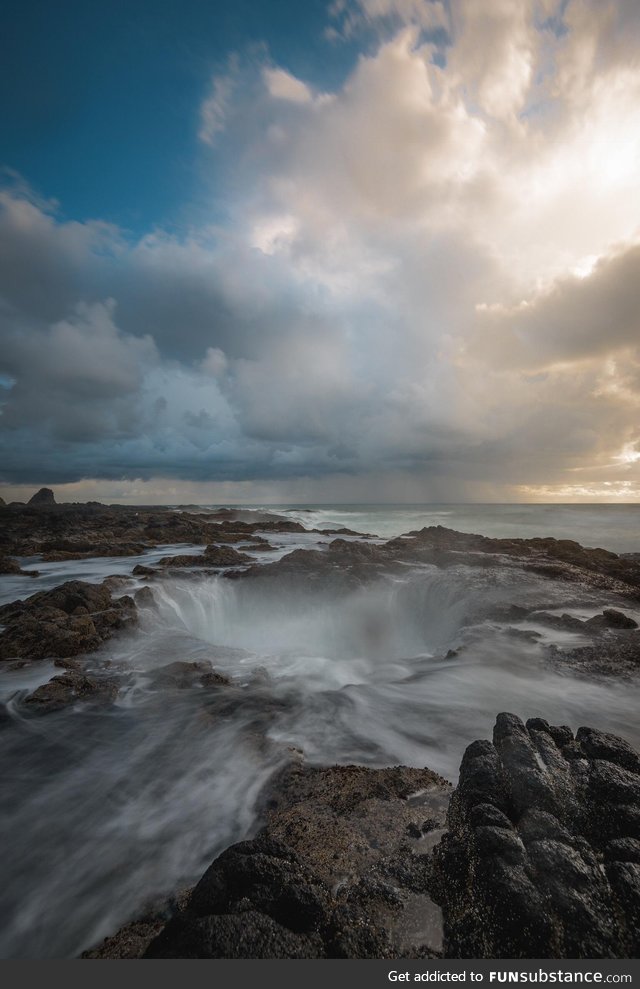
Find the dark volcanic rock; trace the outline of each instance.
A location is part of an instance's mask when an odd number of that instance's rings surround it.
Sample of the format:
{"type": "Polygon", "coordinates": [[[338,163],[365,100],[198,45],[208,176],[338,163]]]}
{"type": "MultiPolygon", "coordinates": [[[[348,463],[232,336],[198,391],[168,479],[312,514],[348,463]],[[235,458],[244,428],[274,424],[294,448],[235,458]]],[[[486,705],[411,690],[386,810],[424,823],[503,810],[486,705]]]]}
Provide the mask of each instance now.
{"type": "Polygon", "coordinates": [[[65,673],[54,677],[46,684],[39,687],[25,698],[24,703],[31,712],[40,714],[49,713],[79,701],[83,701],[101,705],[112,703],[117,697],[119,686],[117,681],[113,679],[89,677],[76,670],[69,670],[65,673]]]}
{"type": "Polygon", "coordinates": [[[570,958],[637,957],[640,946],[640,756],[621,738],[586,727],[574,735],[568,726],[552,726],[539,717],[526,723],[504,713],[497,718],[493,741],[478,741],[469,746],[462,761],[459,785],[450,801],[444,838],[444,814],[450,793],[444,780],[429,771],[401,767],[377,770],[354,766],[306,769],[301,763],[286,766],[265,791],[262,803],[263,828],[255,838],[235,844],[216,859],[190,894],[185,895],[161,930],[134,922],[87,955],[98,957],[197,958],[420,958],[437,956],[475,958],[570,958]],[[444,944],[440,942],[442,918],[432,896],[441,904],[444,918],[444,944]]]}
{"type": "Polygon", "coordinates": [[[216,544],[225,544],[243,542],[250,540],[255,544],[269,547],[267,540],[255,534],[255,530],[258,526],[249,526],[243,531],[228,531],[217,525],[215,530],[210,533],[216,544]]]}
{"type": "Polygon", "coordinates": [[[531,719],[526,726],[514,715],[498,715],[493,742],[473,742],[463,758],[459,783],[448,812],[449,831],[435,852],[434,894],[442,905],[445,921],[445,955],[449,957],[575,958],[637,957],[640,947],[640,870],[637,864],[640,829],[640,759],[622,739],[584,727],[573,740],[570,728],[549,726],[543,719],[531,719]]]}
{"type": "Polygon", "coordinates": [[[231,566],[253,562],[251,557],[228,546],[223,546],[209,545],[205,549],[204,556],[208,564],[215,566],[231,566]]]}
{"type": "Polygon", "coordinates": [[[69,560],[98,557],[121,557],[141,555],[148,548],[146,543],[138,542],[122,541],[118,542],[111,541],[105,542],[76,539],[66,539],[43,542],[40,547],[44,562],[61,562],[69,560]]]}
{"type": "Polygon", "coordinates": [[[346,527],[339,527],[341,528],[329,529],[315,529],[311,531],[322,533],[325,535],[341,535],[352,536],[360,538],[376,538],[374,534],[370,533],[360,533],[346,527]]]}
{"type": "Polygon", "coordinates": [[[556,615],[545,612],[535,612],[530,615],[531,620],[561,631],[578,632],[587,632],[586,627],[587,623],[568,614],[556,615]]]}
{"type": "Polygon", "coordinates": [[[49,657],[67,657],[93,651],[117,631],[131,625],[137,618],[135,603],[128,595],[114,600],[107,587],[70,580],[53,590],[35,594],[23,601],[17,601],[0,608],[0,624],[6,626],[0,635],[0,660],[17,658],[30,659],[41,659],[49,657]]]}
{"type": "Polygon", "coordinates": [[[250,569],[244,576],[261,579],[270,574],[319,578],[324,576],[341,577],[352,583],[403,570],[407,564],[431,564],[443,568],[460,565],[478,568],[501,566],[529,570],[556,580],[570,581],[624,595],[634,600],[640,599],[640,566],[637,560],[624,558],[602,549],[587,549],[570,540],[542,539],[500,539],[458,532],[439,526],[433,526],[414,531],[380,545],[340,539],[333,540],[325,550],[295,550],[268,566],[250,569]]]}
{"type": "Polygon", "coordinates": [[[132,571],[132,575],[137,576],[154,576],[158,573],[155,569],[141,564],[139,564],[134,567],[132,571]]]}
{"type": "MultiPolygon", "coordinates": [[[[496,539],[434,526],[415,531],[383,544],[363,544],[364,535],[336,529],[336,534],[361,537],[358,541],[336,540],[323,552],[298,550],[265,567],[249,564],[243,576],[265,576],[273,573],[292,576],[341,578],[350,585],[402,570],[409,564],[430,564],[445,568],[460,565],[479,567],[517,567],[558,580],[570,581],[640,600],[640,556],[615,554],[602,549],[588,549],[571,540],[541,539],[496,539]]],[[[191,512],[141,506],[108,506],[97,504],[48,504],[7,506],[0,532],[0,556],[27,556],[41,553],[52,559],[133,555],[164,544],[182,544],[211,547],[246,541],[266,546],[260,533],[294,533],[317,532],[287,518],[254,511],[221,510],[215,513],[191,512]]],[[[181,564],[175,557],[166,566],[236,567],[238,561],[225,563],[194,559],[181,564]]],[[[229,568],[224,576],[237,577],[240,573],[229,568]]]]}
{"type": "Polygon", "coordinates": [[[296,933],[312,933],[318,930],[330,908],[330,891],[318,876],[304,868],[299,857],[289,845],[274,840],[264,833],[258,838],[232,846],[213,863],[193,890],[188,911],[196,917],[244,912],[242,908],[248,900],[253,909],[296,933]]]}
{"type": "Polygon", "coordinates": [[[151,679],[155,685],[174,687],[181,689],[191,687],[198,683],[204,686],[227,685],[231,682],[229,678],[219,672],[214,670],[211,663],[207,661],[194,662],[176,661],[151,671],[151,679]]]}
{"type": "Polygon", "coordinates": [[[221,521],[230,528],[234,528],[238,523],[261,527],[266,523],[285,524],[297,524],[277,513],[269,512],[253,509],[234,509],[222,508],[213,512],[207,513],[207,517],[217,521],[221,521]]]}
{"type": "Polygon", "coordinates": [[[199,958],[266,959],[300,959],[323,957],[319,939],[296,934],[271,919],[268,915],[248,909],[234,915],[213,915],[194,919],[188,914],[177,917],[152,943],[145,957],[194,959],[199,958]]]}
{"type": "Polygon", "coordinates": [[[159,566],[168,568],[173,567],[221,567],[234,566],[253,562],[252,558],[246,554],[238,551],[229,546],[222,546],[208,545],[203,555],[180,555],[164,557],[159,561],[159,566]]]}
{"type": "Polygon", "coordinates": [[[152,591],[150,587],[146,586],[135,591],[133,597],[137,607],[151,607],[155,605],[155,599],[152,591]]]}
{"type": "Polygon", "coordinates": [[[107,506],[96,503],[58,505],[50,501],[46,503],[23,505],[12,503],[3,517],[3,525],[0,531],[0,555],[28,556],[40,553],[59,560],[92,556],[122,556],[133,555],[163,544],[177,544],[204,545],[218,543],[226,544],[248,540],[263,541],[255,532],[264,528],[276,532],[307,531],[297,523],[272,515],[251,511],[218,515],[174,511],[166,508],[135,506],[107,506]],[[231,520],[236,515],[242,515],[241,519],[231,520]]]}
{"type": "MultiPolygon", "coordinates": [[[[428,816],[430,826],[441,829],[450,792],[448,784],[431,771],[401,767],[379,770],[350,766],[315,769],[293,764],[281,772],[264,793],[262,811],[266,825],[255,838],[232,846],[214,861],[186,901],[147,949],[145,958],[199,958],[434,957],[442,934],[440,915],[427,890],[433,840],[424,837],[420,825],[428,816]],[[406,920],[405,911],[415,917],[415,910],[424,912],[418,934],[406,920]]],[[[108,957],[117,957],[120,943],[129,945],[136,925],[130,925],[109,940],[108,957]]],[[[104,949],[92,950],[91,957],[106,957],[104,949]]]]}
{"type": "Polygon", "coordinates": [[[108,937],[99,945],[83,953],[81,957],[85,959],[108,959],[112,960],[133,959],[140,959],[151,942],[163,928],[166,922],[166,918],[160,917],[153,917],[132,923],[112,937],[108,937]]]}
{"type": "Polygon", "coordinates": [[[597,628],[620,629],[638,629],[638,624],[634,619],[615,609],[605,609],[602,614],[590,619],[585,623],[589,626],[597,628]]]}
{"type": "Polygon", "coordinates": [[[636,677],[640,671],[640,631],[624,629],[599,638],[594,645],[582,646],[567,650],[562,650],[553,645],[549,647],[549,655],[554,665],[567,668],[572,672],[590,677],[599,676],[622,678],[636,677]]]}
{"type": "Polygon", "coordinates": [[[35,577],[39,576],[39,571],[35,570],[26,571],[22,569],[17,561],[8,557],[0,556],[0,575],[17,575],[35,577]]]}
{"type": "Polygon", "coordinates": [[[29,499],[28,504],[32,506],[40,506],[47,507],[56,504],[54,494],[52,490],[48,488],[42,488],[29,499]]]}
{"type": "Polygon", "coordinates": [[[151,942],[160,932],[175,913],[184,905],[185,899],[190,891],[182,890],[169,897],[150,902],[143,916],[137,921],[129,925],[112,937],[108,937],[100,944],[84,952],[81,957],[85,959],[123,959],[140,958],[151,942]]]}
{"type": "Polygon", "coordinates": [[[221,523],[221,528],[239,529],[240,531],[251,532],[256,530],[270,532],[299,533],[303,533],[307,531],[304,526],[297,522],[285,519],[275,518],[262,523],[241,523],[225,522],[221,523]]]}
{"type": "Polygon", "coordinates": [[[576,738],[587,757],[591,759],[598,759],[611,762],[640,775],[640,755],[625,741],[616,736],[583,726],[577,730],[576,738]]]}

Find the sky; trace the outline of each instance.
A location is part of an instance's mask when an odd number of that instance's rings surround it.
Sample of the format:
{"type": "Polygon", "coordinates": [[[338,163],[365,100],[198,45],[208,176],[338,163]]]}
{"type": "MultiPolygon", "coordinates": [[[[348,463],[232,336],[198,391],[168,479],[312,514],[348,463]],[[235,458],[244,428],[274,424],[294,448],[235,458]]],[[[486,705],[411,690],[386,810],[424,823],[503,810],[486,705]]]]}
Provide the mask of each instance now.
{"type": "Polygon", "coordinates": [[[640,498],[640,8],[635,0],[288,0],[147,0],[102,2],[7,0],[0,50],[0,496],[24,501],[39,486],[53,487],[59,500],[165,502],[637,502],[640,498]]]}

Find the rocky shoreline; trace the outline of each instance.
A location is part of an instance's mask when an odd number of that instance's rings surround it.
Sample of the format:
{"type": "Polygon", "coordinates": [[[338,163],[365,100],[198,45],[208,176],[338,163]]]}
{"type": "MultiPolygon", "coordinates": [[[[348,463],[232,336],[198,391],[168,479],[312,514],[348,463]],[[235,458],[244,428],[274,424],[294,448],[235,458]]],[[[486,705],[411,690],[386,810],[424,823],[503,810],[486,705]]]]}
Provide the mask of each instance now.
{"type": "MultiPolygon", "coordinates": [[[[299,523],[268,512],[223,509],[208,512],[168,509],[160,507],[105,505],[99,503],[59,504],[49,500],[32,503],[25,505],[16,503],[0,506],[0,573],[12,573],[16,564],[12,557],[39,556],[44,563],[95,557],[121,557],[134,556],[158,546],[181,543],[199,546],[210,544],[221,545],[246,542],[268,546],[268,541],[254,536],[255,532],[296,533],[321,530],[308,530],[299,523]]],[[[340,529],[332,533],[366,536],[340,529]]]]}
{"type": "MultiPolygon", "coordinates": [[[[457,789],[429,768],[307,765],[301,752],[277,751],[278,766],[257,802],[259,832],[219,854],[193,889],[173,892],[83,956],[89,958],[214,958],[637,957],[640,925],[640,758],[624,740],[591,728],[553,727],[539,717],[524,723],[511,714],[499,714],[492,741],[473,741],[463,757],[457,789]]],[[[275,588],[285,597],[302,584],[348,592],[381,579],[400,579],[409,569],[533,575],[549,588],[566,587],[568,599],[604,594],[609,604],[588,617],[555,608],[552,593],[533,602],[500,600],[485,605],[480,617],[508,641],[524,641],[541,648],[551,669],[583,678],[617,682],[636,679],[640,670],[640,633],[635,617],[640,599],[640,559],[557,539],[494,539],[433,526],[386,541],[349,530],[312,530],[281,516],[240,510],[211,512],[87,505],[59,505],[42,491],[32,504],[0,506],[0,573],[18,578],[29,574],[29,596],[0,607],[0,672],[27,671],[52,660],[59,669],[50,679],[0,705],[0,731],[55,719],[77,708],[86,716],[113,708],[131,681],[131,671],[111,659],[105,647],[153,619],[158,593],[167,579],[192,580],[215,574],[249,588],[275,588]],[[132,565],[130,576],[114,575],[96,583],[73,579],[38,592],[37,563],[143,555],[153,550],[158,559],[132,565]],[[278,539],[311,534],[320,538],[272,558],[278,539]],[[545,642],[547,631],[568,643],[545,642]]],[[[188,696],[199,725],[219,723],[241,711],[255,747],[265,750],[270,722],[284,702],[263,689],[256,671],[247,691],[208,660],[176,657],[146,673],[148,686],[160,706],[188,696]]],[[[466,647],[463,642],[436,660],[452,663],[466,647]]]]}
{"type": "Polygon", "coordinates": [[[193,889],[184,891],[85,954],[87,958],[634,958],[640,951],[640,757],[622,738],[581,727],[575,737],[569,728],[534,719],[525,724],[512,714],[499,714],[492,741],[475,741],[465,752],[457,789],[428,769],[288,766],[270,783],[262,801],[263,826],[254,838],[235,844],[215,860],[193,889]]]}
{"type": "MultiPolygon", "coordinates": [[[[298,522],[262,512],[251,522],[251,512],[222,510],[201,515],[167,510],[90,505],[53,505],[48,501],[26,506],[6,506],[0,510],[0,573],[29,575],[37,586],[37,569],[23,569],[17,557],[33,556],[44,561],[85,559],[97,556],[129,556],[175,544],[204,548],[201,552],[166,555],[153,566],[136,564],[130,574],[144,583],[133,596],[121,593],[127,579],[115,575],[96,585],[76,580],[0,607],[0,661],[23,665],[48,656],[61,660],[89,654],[114,634],[135,624],[139,606],[153,606],[153,584],[175,573],[187,576],[218,574],[230,580],[248,580],[294,587],[301,581],[353,588],[384,576],[402,575],[408,566],[432,566],[443,572],[460,566],[481,571],[497,567],[535,575],[581,589],[606,592],[636,610],[640,597],[640,560],[601,549],[586,549],[574,541],[549,538],[495,539],[434,526],[383,542],[349,530],[307,530],[298,522]],[[280,534],[321,534],[325,541],[320,548],[293,549],[274,562],[258,558],[273,548],[267,538],[280,534]]],[[[550,664],[589,676],[635,677],[640,671],[640,635],[637,622],[618,608],[608,608],[588,619],[515,604],[498,606],[487,617],[504,624],[508,632],[535,637],[536,632],[518,630],[523,622],[581,635],[584,643],[570,650],[549,646],[547,653],[550,664]]]]}

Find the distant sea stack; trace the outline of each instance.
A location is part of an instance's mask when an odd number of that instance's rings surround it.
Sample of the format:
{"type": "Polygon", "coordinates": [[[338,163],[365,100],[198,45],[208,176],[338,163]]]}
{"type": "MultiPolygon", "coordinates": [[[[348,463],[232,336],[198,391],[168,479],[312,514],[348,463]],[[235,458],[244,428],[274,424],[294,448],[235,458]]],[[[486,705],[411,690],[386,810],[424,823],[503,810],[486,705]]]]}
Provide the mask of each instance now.
{"type": "Polygon", "coordinates": [[[2,497],[0,497],[0,507],[5,507],[6,505],[6,503],[2,497]]]}
{"type": "Polygon", "coordinates": [[[34,506],[50,506],[56,504],[54,494],[52,490],[48,488],[41,488],[38,492],[33,495],[27,504],[34,506]]]}

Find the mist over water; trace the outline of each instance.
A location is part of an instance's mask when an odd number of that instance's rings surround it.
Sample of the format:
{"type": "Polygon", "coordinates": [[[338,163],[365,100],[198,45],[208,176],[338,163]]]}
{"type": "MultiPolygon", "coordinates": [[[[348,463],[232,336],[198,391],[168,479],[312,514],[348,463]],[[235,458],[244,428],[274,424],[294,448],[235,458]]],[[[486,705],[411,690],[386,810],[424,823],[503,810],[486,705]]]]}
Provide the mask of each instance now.
{"type": "MultiPolygon", "coordinates": [[[[510,603],[590,615],[617,601],[598,593],[573,589],[512,570],[474,570],[462,566],[443,571],[427,566],[412,571],[403,579],[387,578],[345,593],[343,589],[265,580],[231,582],[215,577],[198,582],[169,580],[155,590],[161,624],[175,635],[190,634],[194,656],[211,658],[215,666],[249,686],[255,673],[281,707],[268,732],[272,739],[302,748],[309,761],[426,765],[455,780],[462,751],[472,739],[490,734],[497,710],[509,709],[526,717],[538,715],[574,726],[595,721],[638,742],[636,706],[640,694],[635,686],[585,680],[553,671],[543,647],[551,642],[569,647],[589,642],[576,633],[556,632],[530,621],[509,627],[487,617],[498,603],[510,603]],[[526,639],[526,630],[538,633],[540,640],[526,639]]],[[[148,642],[164,634],[155,627],[148,642]]]]}
{"type": "Polygon", "coordinates": [[[194,883],[217,853],[255,828],[257,797],[274,770],[300,749],[310,764],[426,765],[454,781],[464,748],[476,738],[489,737],[497,713],[502,710],[572,726],[591,725],[620,734],[638,746],[638,683],[588,680],[557,672],[548,663],[544,646],[552,641],[565,646],[580,644],[580,638],[527,622],[508,627],[493,617],[497,604],[514,604],[587,615],[609,606],[629,607],[606,593],[555,582],[512,568],[470,568],[462,566],[441,570],[426,565],[358,587],[307,580],[288,581],[267,576],[234,581],[208,576],[167,577],[151,584],[156,604],[142,609],[139,629],[109,643],[95,658],[96,667],[107,659],[125,678],[116,706],[98,711],[79,706],[42,717],[25,717],[19,699],[55,671],[46,663],[0,677],[0,694],[8,704],[9,725],[0,723],[0,761],[4,783],[2,828],[3,882],[0,891],[0,952],[3,956],[54,957],[76,955],[143,911],[150,899],[194,883]],[[208,661],[232,680],[228,687],[168,689],[154,681],[154,670],[175,660],[208,661]],[[540,632],[543,639],[527,638],[527,631],[540,632]]]}

